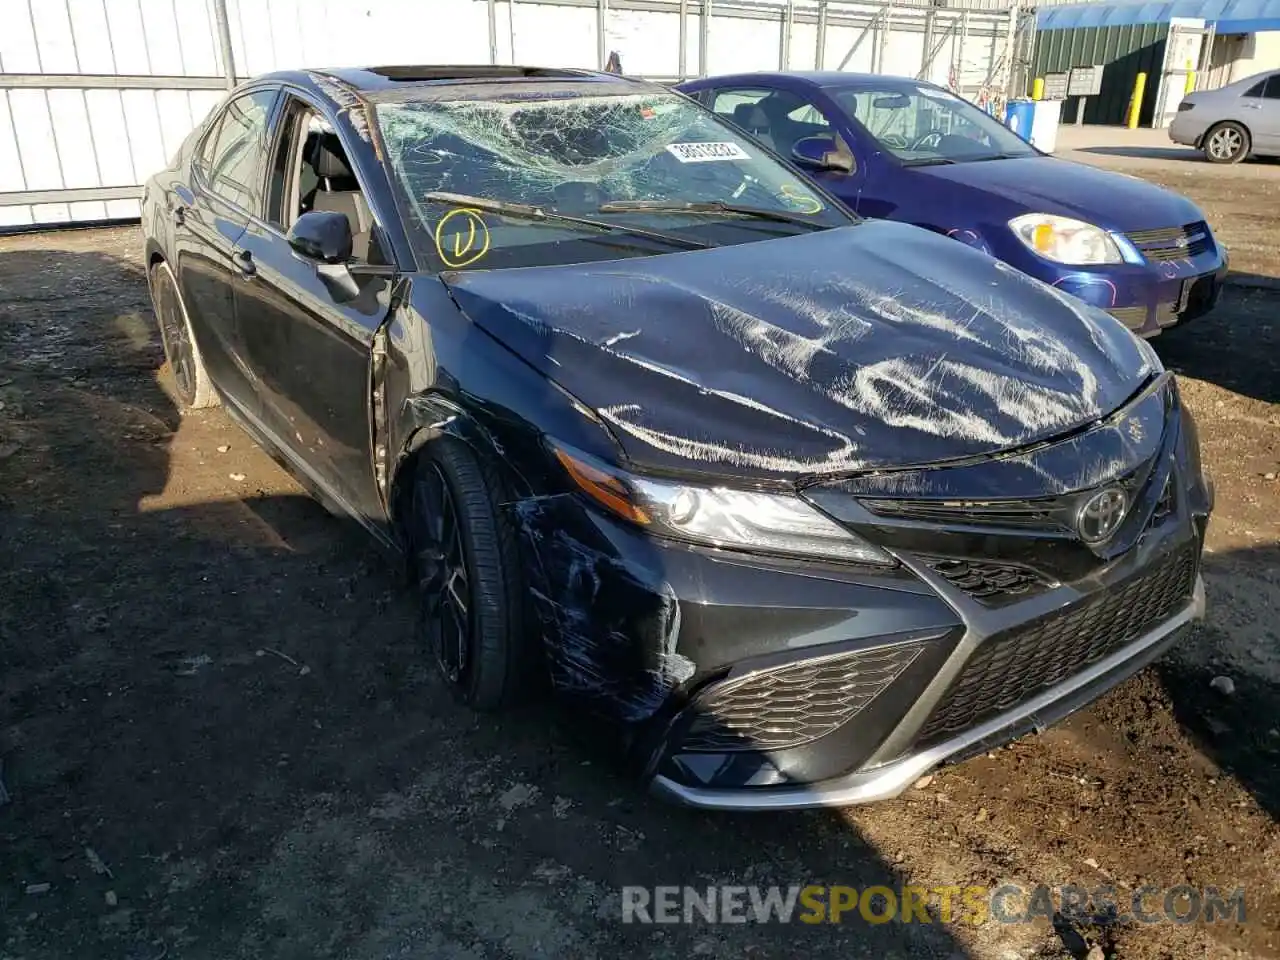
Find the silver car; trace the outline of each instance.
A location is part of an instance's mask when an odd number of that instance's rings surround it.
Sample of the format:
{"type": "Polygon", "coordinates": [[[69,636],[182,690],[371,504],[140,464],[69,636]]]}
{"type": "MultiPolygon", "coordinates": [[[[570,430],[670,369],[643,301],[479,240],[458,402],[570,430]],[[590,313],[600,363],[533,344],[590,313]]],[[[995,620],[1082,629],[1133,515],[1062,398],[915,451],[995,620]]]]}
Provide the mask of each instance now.
{"type": "Polygon", "coordinates": [[[1216,163],[1236,163],[1250,156],[1280,156],[1280,70],[1249,76],[1219,89],[1194,92],[1185,97],[1169,129],[1169,135],[1174,142],[1193,146],[1202,150],[1209,161],[1216,163]]]}

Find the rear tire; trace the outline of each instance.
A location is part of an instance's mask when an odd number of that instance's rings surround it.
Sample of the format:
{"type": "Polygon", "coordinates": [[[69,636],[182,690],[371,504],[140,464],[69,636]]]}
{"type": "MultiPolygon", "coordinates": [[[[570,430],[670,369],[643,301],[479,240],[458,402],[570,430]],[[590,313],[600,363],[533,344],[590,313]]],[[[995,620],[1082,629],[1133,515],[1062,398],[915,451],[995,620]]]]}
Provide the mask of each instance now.
{"type": "Polygon", "coordinates": [[[515,533],[501,509],[501,479],[492,466],[481,462],[463,442],[447,436],[433,441],[415,461],[404,509],[405,533],[414,563],[420,606],[418,623],[427,651],[451,692],[477,711],[500,711],[522,700],[535,685],[537,657],[529,618],[525,613],[526,596],[515,533]]]}
{"type": "Polygon", "coordinates": [[[150,269],[148,277],[154,312],[158,323],[162,344],[173,381],[174,390],[181,412],[218,406],[219,400],[204,366],[191,327],[188,314],[175,278],[168,264],[161,260],[150,269]]]}
{"type": "Polygon", "coordinates": [[[1242,125],[1233,121],[1225,121],[1214,126],[1206,133],[1202,143],[1202,149],[1208,162],[1223,164],[1233,164],[1244,160],[1249,154],[1251,147],[1251,140],[1248,130],[1242,125]]]}

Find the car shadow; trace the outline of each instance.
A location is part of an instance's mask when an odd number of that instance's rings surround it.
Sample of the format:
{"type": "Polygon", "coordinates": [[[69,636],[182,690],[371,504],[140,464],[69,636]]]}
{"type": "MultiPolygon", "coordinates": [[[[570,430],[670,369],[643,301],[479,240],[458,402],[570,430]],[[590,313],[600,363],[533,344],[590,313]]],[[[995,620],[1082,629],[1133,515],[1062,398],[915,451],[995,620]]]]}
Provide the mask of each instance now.
{"type": "Polygon", "coordinates": [[[415,635],[415,605],[396,585],[396,572],[353,524],[336,520],[299,492],[217,410],[180,416],[155,375],[162,359],[140,266],[99,252],[0,249],[0,719],[0,836],[0,904],[10,945],[35,956],[218,957],[542,956],[666,951],[670,956],[792,956],[799,935],[809,957],[847,957],[853,948],[877,957],[966,957],[967,950],[944,924],[768,924],[638,926],[622,924],[618,901],[622,885],[799,884],[900,887],[905,876],[843,817],[824,812],[772,817],[713,817],[652,802],[580,736],[584,718],[543,703],[500,718],[478,716],[453,701],[436,681],[415,635]]]}
{"type": "Polygon", "coordinates": [[[1190,147],[1164,146],[1146,146],[1136,144],[1132,145],[1113,145],[1078,147],[1072,148],[1072,152],[1103,156],[1125,157],[1139,159],[1171,160],[1204,163],[1204,155],[1190,147]]]}
{"type": "Polygon", "coordinates": [[[1150,341],[1166,366],[1177,373],[1216,384],[1235,393],[1269,403],[1280,403],[1280,325],[1276,321],[1280,298],[1280,285],[1271,290],[1266,278],[1260,278],[1255,286],[1232,285],[1225,288],[1221,304],[1208,315],[1167,331],[1150,341]]]}
{"type": "Polygon", "coordinates": [[[1265,588],[1256,580],[1274,581],[1280,566],[1280,548],[1274,545],[1205,555],[1204,570],[1209,586],[1208,619],[1191,643],[1188,655],[1166,657],[1155,666],[1178,722],[1203,754],[1222,770],[1236,778],[1274,820],[1280,821],[1280,629],[1263,627],[1262,637],[1244,634],[1232,624],[1230,598],[1243,585],[1257,593],[1265,588]]]}

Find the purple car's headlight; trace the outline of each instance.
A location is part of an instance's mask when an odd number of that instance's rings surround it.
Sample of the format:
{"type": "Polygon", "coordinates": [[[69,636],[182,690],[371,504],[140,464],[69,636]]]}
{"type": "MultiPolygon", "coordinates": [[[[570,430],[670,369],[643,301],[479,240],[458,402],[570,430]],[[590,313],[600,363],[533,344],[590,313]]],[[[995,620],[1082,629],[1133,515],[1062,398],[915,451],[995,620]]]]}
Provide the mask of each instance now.
{"type": "Polygon", "coordinates": [[[1055,262],[1067,265],[1094,265],[1123,263],[1125,259],[1115,239],[1106,230],[1083,221],[1051,214],[1030,213],[1009,220],[1009,227],[1026,246],[1038,255],[1055,262]]]}

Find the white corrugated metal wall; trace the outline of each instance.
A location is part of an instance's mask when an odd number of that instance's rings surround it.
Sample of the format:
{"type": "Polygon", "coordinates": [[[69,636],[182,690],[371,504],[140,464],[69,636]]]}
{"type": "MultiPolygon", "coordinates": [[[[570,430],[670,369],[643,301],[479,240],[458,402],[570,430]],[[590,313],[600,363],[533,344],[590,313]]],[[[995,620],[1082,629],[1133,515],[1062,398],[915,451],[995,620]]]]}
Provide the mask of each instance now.
{"type": "Polygon", "coordinates": [[[166,161],[186,133],[219,100],[225,85],[210,0],[0,0],[0,227],[138,216],[138,184],[166,161]],[[204,89],[182,89],[195,85],[189,78],[202,78],[204,89]]]}
{"type": "Polygon", "coordinates": [[[352,0],[0,0],[0,228],[136,217],[140,183],[165,164],[183,137],[219,100],[227,87],[224,43],[240,79],[281,68],[424,63],[511,63],[598,68],[616,50],[627,74],[665,79],[756,69],[838,69],[921,76],[978,99],[1004,94],[1016,56],[1016,29],[1028,21],[1014,9],[991,9],[996,0],[974,0],[974,10],[943,6],[920,0],[352,0]]]}

